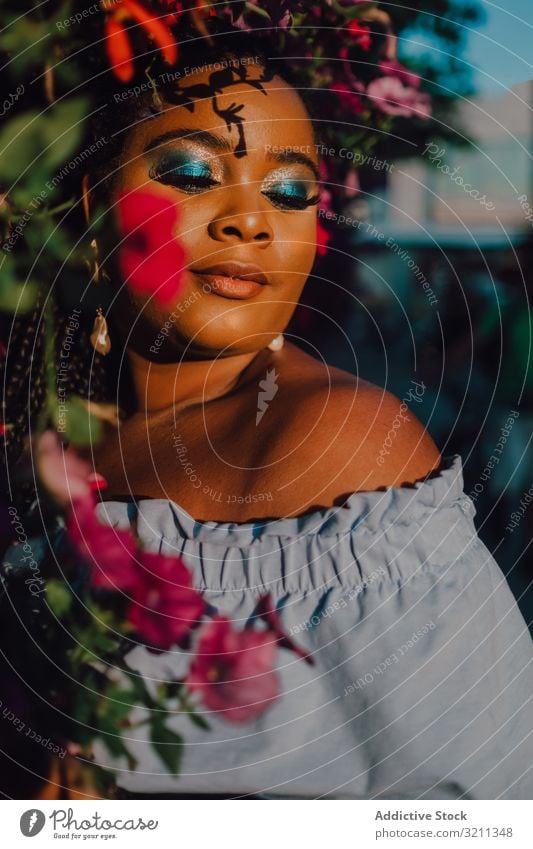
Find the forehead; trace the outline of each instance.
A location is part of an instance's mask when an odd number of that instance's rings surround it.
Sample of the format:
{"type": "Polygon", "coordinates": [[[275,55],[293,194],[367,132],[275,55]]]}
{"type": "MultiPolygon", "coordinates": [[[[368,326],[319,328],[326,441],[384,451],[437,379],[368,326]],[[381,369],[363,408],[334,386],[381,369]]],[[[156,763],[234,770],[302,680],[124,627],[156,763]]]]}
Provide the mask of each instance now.
{"type": "Polygon", "coordinates": [[[237,144],[240,132],[244,134],[246,144],[249,149],[259,150],[266,146],[284,147],[289,144],[304,148],[311,159],[316,160],[312,123],[303,102],[295,89],[277,75],[269,79],[262,79],[265,69],[251,58],[246,57],[223,71],[213,71],[209,65],[185,74],[163,100],[164,108],[162,113],[138,125],[138,141],[147,143],[161,134],[180,127],[213,131],[237,144]]]}

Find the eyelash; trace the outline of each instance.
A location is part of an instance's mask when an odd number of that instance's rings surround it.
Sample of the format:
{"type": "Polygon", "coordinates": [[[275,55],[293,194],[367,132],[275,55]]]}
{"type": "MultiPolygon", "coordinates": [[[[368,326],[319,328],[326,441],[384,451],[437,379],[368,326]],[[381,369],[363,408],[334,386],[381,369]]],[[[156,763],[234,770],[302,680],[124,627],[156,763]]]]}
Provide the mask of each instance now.
{"type": "MultiPolygon", "coordinates": [[[[170,169],[163,171],[153,166],[149,173],[150,178],[167,184],[192,194],[198,194],[219,184],[208,176],[196,176],[185,174],[177,174],[170,169]]],[[[264,196],[270,199],[273,205],[281,209],[296,210],[302,211],[307,208],[318,204],[320,200],[320,195],[305,198],[291,197],[281,192],[271,191],[263,192],[264,196]]]]}

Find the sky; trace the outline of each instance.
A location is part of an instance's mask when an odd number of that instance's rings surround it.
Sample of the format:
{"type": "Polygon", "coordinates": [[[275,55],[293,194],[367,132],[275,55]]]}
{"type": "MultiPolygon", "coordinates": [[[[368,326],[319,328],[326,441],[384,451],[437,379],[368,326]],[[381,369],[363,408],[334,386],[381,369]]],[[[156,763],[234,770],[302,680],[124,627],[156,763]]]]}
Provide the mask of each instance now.
{"type": "Polygon", "coordinates": [[[485,10],[486,21],[481,28],[472,31],[469,36],[469,46],[466,56],[478,70],[473,77],[480,91],[491,93],[503,93],[502,85],[506,87],[533,78],[533,0],[483,0],[482,4],[485,10]]]}

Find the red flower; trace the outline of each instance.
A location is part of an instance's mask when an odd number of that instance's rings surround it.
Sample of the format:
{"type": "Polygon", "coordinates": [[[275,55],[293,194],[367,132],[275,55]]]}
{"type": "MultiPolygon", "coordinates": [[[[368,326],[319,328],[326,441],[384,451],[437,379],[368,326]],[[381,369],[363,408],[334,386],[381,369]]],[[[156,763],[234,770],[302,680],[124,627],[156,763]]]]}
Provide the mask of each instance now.
{"type": "Polygon", "coordinates": [[[139,578],[134,567],[135,540],[130,531],[117,529],[99,522],[95,512],[95,498],[90,494],[74,501],[67,517],[67,531],[78,552],[91,568],[91,585],[96,588],[115,590],[134,590],[139,578]]]}
{"type": "Polygon", "coordinates": [[[269,632],[258,633],[250,630],[237,632],[232,629],[230,620],[223,616],[217,616],[203,628],[195,657],[185,680],[186,687],[192,692],[198,691],[206,708],[223,715],[226,720],[236,723],[245,722],[265,712],[279,695],[279,685],[274,666],[276,651],[276,643],[269,632]]]}
{"type": "Polygon", "coordinates": [[[177,644],[183,645],[193,629],[198,626],[206,608],[206,603],[202,595],[191,586],[191,573],[180,558],[144,552],[139,555],[140,567],[133,594],[133,602],[129,610],[128,618],[140,636],[156,649],[164,651],[177,644]]]}
{"type": "Polygon", "coordinates": [[[108,485],[106,479],[100,474],[96,472],[92,472],[89,476],[88,481],[90,488],[93,492],[102,490],[107,488],[108,485]]]}
{"type": "Polygon", "coordinates": [[[164,306],[175,300],[181,287],[185,256],[183,248],[174,235],[179,209],[176,204],[152,192],[141,189],[121,194],[119,199],[117,213],[119,228],[123,238],[119,255],[120,267],[126,283],[135,293],[149,293],[164,306]]]}
{"type": "Polygon", "coordinates": [[[176,61],[178,53],[175,39],[166,22],[152,12],[145,8],[143,4],[137,0],[120,0],[107,15],[105,26],[106,47],[110,63],[116,76],[124,83],[130,81],[134,74],[134,53],[125,24],[139,24],[149,38],[154,41],[161,53],[165,62],[172,64],[176,61]]]}
{"type": "Polygon", "coordinates": [[[90,494],[74,501],[67,519],[67,531],[78,552],[91,568],[90,584],[93,588],[129,592],[132,598],[127,617],[138,633],[149,645],[157,650],[166,650],[176,644],[184,644],[192,629],[197,626],[206,608],[206,602],[200,593],[191,587],[191,574],[180,558],[139,551],[133,534],[128,530],[121,530],[101,523],[96,515],[94,495],[90,494]]]}
{"type": "Polygon", "coordinates": [[[372,41],[369,27],[361,24],[358,20],[351,20],[347,26],[347,30],[356,43],[363,51],[367,52],[370,50],[372,41]]]}
{"type": "Polygon", "coordinates": [[[328,230],[324,227],[319,219],[317,219],[317,234],[316,238],[317,248],[317,252],[319,256],[325,256],[328,251],[328,245],[331,240],[331,236],[328,230]]]}
{"type": "Polygon", "coordinates": [[[131,80],[134,74],[133,49],[129,39],[127,31],[122,21],[118,19],[118,12],[117,15],[108,18],[106,22],[105,29],[106,48],[111,66],[115,75],[121,82],[126,83],[131,80]]]}
{"type": "Polygon", "coordinates": [[[255,610],[255,615],[265,621],[271,631],[275,636],[277,641],[280,646],[286,648],[295,653],[309,665],[314,665],[314,660],[309,652],[298,646],[283,630],[280,618],[273,604],[271,594],[267,593],[260,598],[255,610]]]}

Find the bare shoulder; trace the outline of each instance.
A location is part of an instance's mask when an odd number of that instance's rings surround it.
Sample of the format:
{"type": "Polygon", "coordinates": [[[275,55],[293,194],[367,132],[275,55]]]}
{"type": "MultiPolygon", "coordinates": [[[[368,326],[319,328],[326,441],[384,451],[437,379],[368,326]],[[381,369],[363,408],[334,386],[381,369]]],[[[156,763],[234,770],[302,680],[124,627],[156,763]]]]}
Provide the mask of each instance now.
{"type": "Polygon", "coordinates": [[[280,366],[280,394],[286,394],[283,432],[289,448],[298,445],[300,465],[309,470],[307,485],[322,484],[323,500],[333,503],[342,495],[357,491],[374,490],[389,486],[408,486],[424,478],[439,467],[442,457],[432,438],[416,415],[416,409],[421,403],[426,387],[418,381],[406,381],[406,391],[401,399],[385,389],[337,368],[326,365],[301,351],[288,350],[285,363],[280,366]]]}

